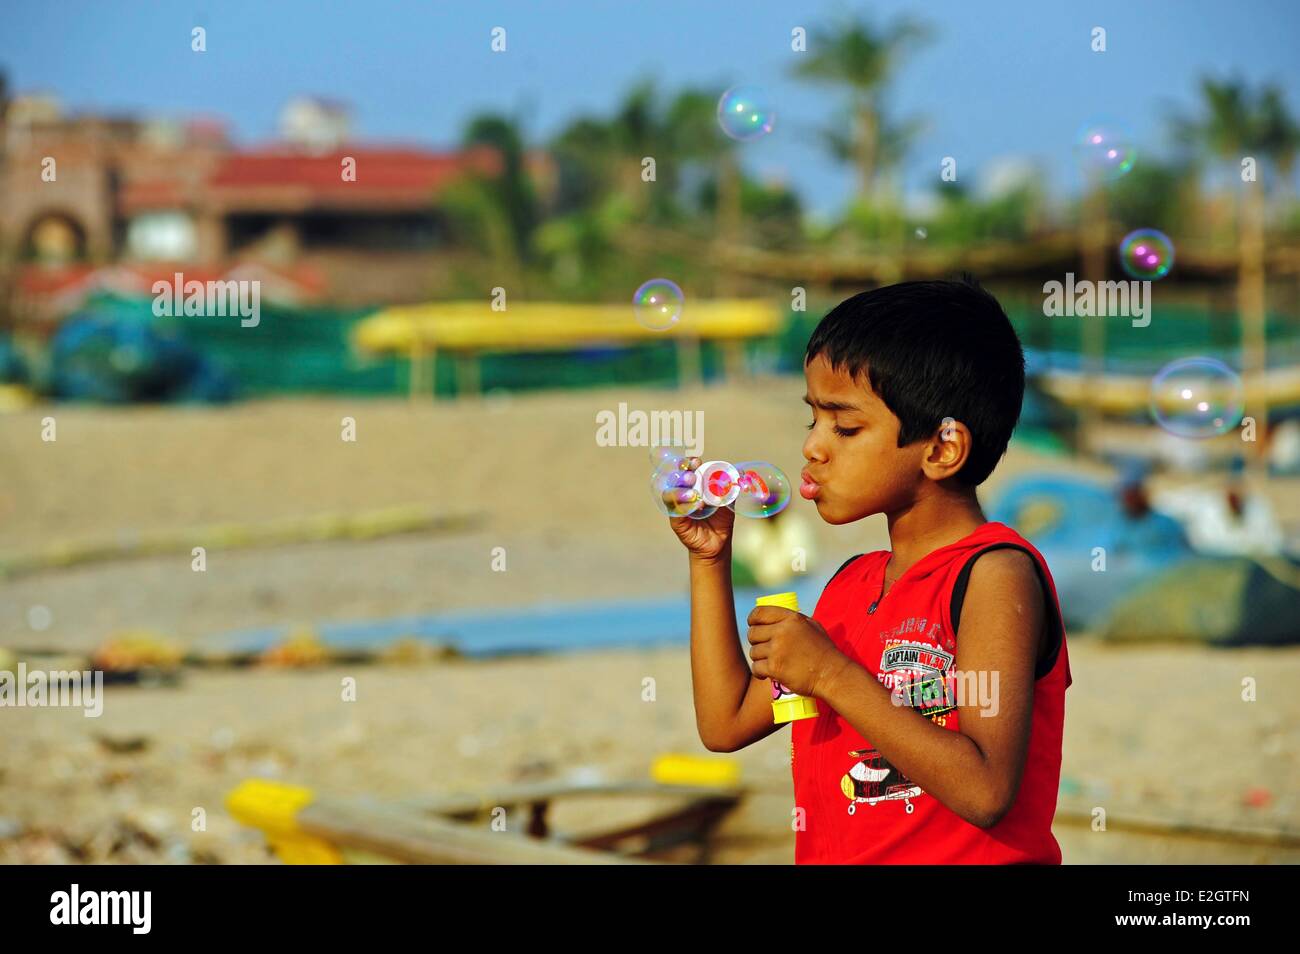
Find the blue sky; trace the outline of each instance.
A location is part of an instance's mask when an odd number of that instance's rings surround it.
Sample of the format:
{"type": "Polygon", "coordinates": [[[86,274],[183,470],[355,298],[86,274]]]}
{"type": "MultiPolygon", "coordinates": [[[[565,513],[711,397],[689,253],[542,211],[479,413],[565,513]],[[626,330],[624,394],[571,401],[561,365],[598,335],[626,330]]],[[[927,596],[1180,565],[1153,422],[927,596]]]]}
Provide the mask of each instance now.
{"type": "Polygon", "coordinates": [[[249,144],[274,138],[279,109],[293,94],[310,93],[344,100],[352,106],[355,131],[365,139],[451,146],[469,115],[488,109],[518,113],[533,141],[549,136],[580,112],[607,113],[634,81],[649,75],[668,92],[686,84],[718,89],[744,81],[766,88],[777,109],[777,128],[767,139],[743,146],[744,163],[755,174],[784,177],[816,212],[832,212],[852,193],[853,175],[826,155],[811,130],[833,120],[842,101],[830,91],[793,80],[790,28],[834,22],[843,13],[863,12],[881,23],[908,9],[935,27],[937,38],[905,63],[892,86],[891,111],[928,122],[904,171],[904,187],[913,194],[935,182],[942,156],[955,156],[960,178],[977,182],[1009,157],[1032,158],[1059,190],[1078,186],[1070,144],[1081,123],[1100,115],[1117,116],[1135,131],[1140,157],[1164,150],[1166,106],[1192,107],[1198,76],[1238,74],[1252,82],[1275,81],[1285,88],[1293,113],[1300,116],[1300,3],[1188,0],[1070,3],[1058,0],[815,2],[672,0],[367,0],[243,0],[152,3],[93,0],[53,3],[9,0],[0,32],[0,61],[16,91],[53,90],[70,110],[221,115],[239,141],[249,144]],[[190,52],[190,29],[197,24],[207,29],[207,53],[190,52]],[[489,51],[490,29],[507,28],[507,53],[489,51]],[[1091,52],[1090,30],[1106,27],[1108,52],[1091,52]]]}

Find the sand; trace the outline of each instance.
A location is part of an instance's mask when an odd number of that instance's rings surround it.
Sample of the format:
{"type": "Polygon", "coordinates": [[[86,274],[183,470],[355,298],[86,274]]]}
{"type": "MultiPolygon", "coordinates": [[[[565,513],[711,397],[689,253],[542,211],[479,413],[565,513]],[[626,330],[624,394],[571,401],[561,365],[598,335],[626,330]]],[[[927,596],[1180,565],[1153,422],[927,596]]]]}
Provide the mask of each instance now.
{"type": "MultiPolygon", "coordinates": [[[[805,417],[801,382],[779,379],[692,391],[625,389],[413,405],[403,401],[285,400],[196,409],[40,406],[0,417],[6,480],[0,490],[0,556],[9,557],[61,543],[113,540],[153,531],[415,504],[480,519],[474,531],[209,553],[206,573],[192,572],[188,545],[175,554],[84,565],[0,580],[0,648],[86,652],[122,630],[147,628],[190,646],[219,644],[224,633],[253,627],[684,593],[686,556],[645,496],[645,448],[597,446],[596,413],[619,408],[703,410],[708,455],[732,459],[768,459],[796,475],[805,417]],[[41,418],[56,418],[58,441],[41,442],[41,418]],[[343,417],[356,419],[356,442],[339,440],[343,417]],[[497,547],[505,548],[506,572],[492,569],[497,547]]],[[[276,670],[188,670],[176,688],[109,687],[104,717],[90,720],[73,710],[0,711],[0,861],[271,861],[258,835],[239,829],[221,805],[226,792],[246,776],[274,777],[333,793],[399,797],[596,772],[613,779],[644,778],[656,753],[705,753],[695,733],[685,646],[494,660],[276,670]],[[342,679],[358,679],[357,701],[340,699],[342,679]],[[642,701],[644,677],[656,679],[657,700],[642,701]],[[195,808],[206,810],[206,831],[192,830],[195,808]]],[[[1114,649],[1077,636],[1070,642],[1075,684],[1068,693],[1060,836],[1068,861],[1295,861],[1296,848],[1140,836],[1121,831],[1124,818],[1152,817],[1220,826],[1295,830],[1300,821],[1297,732],[1300,650],[1114,649]],[[1241,701],[1241,680],[1258,681],[1258,702],[1241,701]],[[1086,823],[1101,806],[1112,823],[1104,833],[1086,823]]],[[[733,757],[757,792],[724,831],[715,860],[789,863],[793,849],[787,734],[782,732],[733,757]]],[[[816,527],[815,573],[886,542],[882,517],[847,528],[816,527]]],[[[1089,468],[1013,448],[989,490],[1013,473],[1044,466],[1076,472],[1089,468]]]]}

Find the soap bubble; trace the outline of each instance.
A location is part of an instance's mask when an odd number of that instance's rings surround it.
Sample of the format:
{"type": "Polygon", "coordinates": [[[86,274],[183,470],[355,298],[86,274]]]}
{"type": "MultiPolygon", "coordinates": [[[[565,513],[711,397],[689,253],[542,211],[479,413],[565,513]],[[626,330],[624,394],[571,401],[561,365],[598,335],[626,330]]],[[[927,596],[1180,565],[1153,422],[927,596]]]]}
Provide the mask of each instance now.
{"type": "Polygon", "coordinates": [[[1157,280],[1168,274],[1174,261],[1174,249],[1172,241],[1163,233],[1155,229],[1140,229],[1126,235],[1120,245],[1119,255],[1122,268],[1132,278],[1140,280],[1157,280]]]}
{"type": "Polygon", "coordinates": [[[735,501],[740,491],[741,475],[737,468],[725,461],[709,461],[702,464],[696,471],[705,504],[712,506],[729,506],[735,501]]]}
{"type": "Polygon", "coordinates": [[[686,459],[687,455],[684,447],[680,445],[655,445],[650,448],[650,458],[653,470],[658,470],[664,467],[677,468],[682,460],[686,459]]]}
{"type": "Polygon", "coordinates": [[[925,240],[929,234],[925,227],[917,227],[914,232],[916,238],[920,240],[925,240]]]}
{"type": "Polygon", "coordinates": [[[753,86],[737,86],[726,91],[719,100],[717,111],[718,119],[724,133],[735,140],[751,141],[771,132],[774,126],[775,114],[764,92],[753,86]]]}
{"type": "Polygon", "coordinates": [[[696,475],[691,471],[669,468],[662,468],[655,471],[650,480],[652,497],[660,511],[669,517],[679,517],[688,516],[706,505],[699,490],[696,475]]]}
{"type": "Polygon", "coordinates": [[[1155,421],[1165,430],[1177,436],[1201,439],[1225,433],[1240,424],[1244,402],[1244,389],[1240,376],[1221,361],[1204,356],[1176,360],[1162,368],[1152,380],[1150,395],[1150,410],[1155,421]]]}
{"type": "Polygon", "coordinates": [[[784,510],[791,501],[790,484],[785,474],[773,464],[761,461],[749,461],[734,465],[739,472],[739,492],[735,500],[734,509],[738,515],[756,518],[770,517],[784,510]]]}
{"type": "Polygon", "coordinates": [[[633,301],[635,314],[638,322],[649,330],[660,331],[666,330],[676,324],[681,315],[685,298],[680,287],[670,280],[662,278],[656,278],[643,283],[634,294],[633,301]]]}
{"type": "Polygon", "coordinates": [[[1076,140],[1076,147],[1082,166],[1087,174],[1108,181],[1120,178],[1132,168],[1136,153],[1132,137],[1123,125],[1112,121],[1093,121],[1081,128],[1076,140]]]}

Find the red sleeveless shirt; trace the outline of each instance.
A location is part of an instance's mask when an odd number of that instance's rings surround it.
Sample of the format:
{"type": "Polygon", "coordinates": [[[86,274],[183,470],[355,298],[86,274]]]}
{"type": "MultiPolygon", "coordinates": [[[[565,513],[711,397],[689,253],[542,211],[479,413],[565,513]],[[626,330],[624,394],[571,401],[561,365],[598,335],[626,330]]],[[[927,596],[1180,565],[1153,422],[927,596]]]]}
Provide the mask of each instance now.
{"type": "MultiPolygon", "coordinates": [[[[1021,548],[1035,560],[1044,590],[1049,649],[1037,665],[1028,749],[1021,783],[1013,806],[996,826],[986,830],[967,822],[895,768],[823,700],[819,700],[820,716],[793,722],[791,742],[795,805],[805,809],[803,830],[796,830],[796,864],[946,864],[1061,863],[1061,852],[1051,830],[1059,786],[1065,690],[1072,682],[1055,586],[1043,556],[1010,527],[990,521],[960,541],[935,550],[908,569],[877,604],[889,551],[868,553],[847,562],[826,586],[813,614],[839,649],[889,687],[926,685],[954,670],[961,605],[975,558],[993,549],[1021,548]]],[[[952,731],[959,731],[959,712],[950,698],[911,696],[929,719],[952,731]]],[[[968,697],[963,705],[978,704],[968,697]]]]}

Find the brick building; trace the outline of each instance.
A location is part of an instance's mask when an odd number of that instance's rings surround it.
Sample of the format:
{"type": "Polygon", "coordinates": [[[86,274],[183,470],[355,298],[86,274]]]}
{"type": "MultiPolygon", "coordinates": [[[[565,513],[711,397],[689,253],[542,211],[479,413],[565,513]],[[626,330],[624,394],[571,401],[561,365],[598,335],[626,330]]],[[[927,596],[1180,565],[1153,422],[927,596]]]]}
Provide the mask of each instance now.
{"type": "MultiPolygon", "coordinates": [[[[215,274],[250,264],[278,275],[286,285],[299,284],[305,296],[346,304],[412,301],[434,296],[459,255],[437,202],[441,192],[466,173],[495,174],[502,164],[492,149],[442,153],[418,147],[358,143],[349,139],[346,109],[339,104],[310,98],[294,100],[283,110],[280,140],[254,149],[234,146],[221,120],[199,117],[183,122],[89,115],[65,117],[53,96],[29,95],[8,102],[0,129],[0,243],[15,263],[18,289],[37,296],[64,293],[70,285],[110,284],[118,278],[95,280],[94,271],[117,265],[117,275],[169,274],[187,265],[215,274]]],[[[529,171],[544,189],[549,170],[545,157],[529,156],[529,171]]]]}

